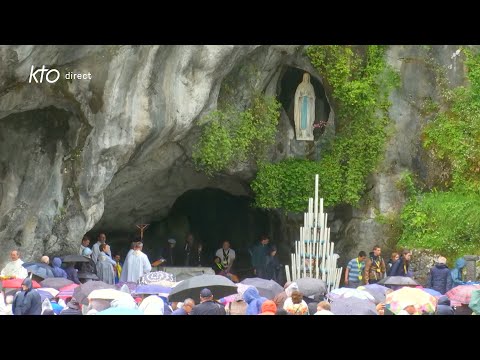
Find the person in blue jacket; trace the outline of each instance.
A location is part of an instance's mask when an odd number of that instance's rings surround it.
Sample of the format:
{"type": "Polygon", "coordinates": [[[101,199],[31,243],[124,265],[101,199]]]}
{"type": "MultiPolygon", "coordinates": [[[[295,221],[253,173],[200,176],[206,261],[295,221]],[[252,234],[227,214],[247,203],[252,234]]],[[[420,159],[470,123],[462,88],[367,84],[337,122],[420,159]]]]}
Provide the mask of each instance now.
{"type": "Polygon", "coordinates": [[[457,259],[455,264],[455,268],[451,270],[451,275],[454,287],[456,286],[465,284],[464,280],[463,279],[463,270],[466,265],[466,260],[462,257],[457,259]]]}

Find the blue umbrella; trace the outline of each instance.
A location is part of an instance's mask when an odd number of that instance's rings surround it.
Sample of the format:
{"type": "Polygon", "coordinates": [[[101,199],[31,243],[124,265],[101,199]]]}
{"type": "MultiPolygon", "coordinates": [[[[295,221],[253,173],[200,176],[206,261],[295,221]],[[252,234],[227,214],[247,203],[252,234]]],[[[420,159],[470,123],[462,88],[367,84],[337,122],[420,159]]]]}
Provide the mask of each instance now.
{"type": "Polygon", "coordinates": [[[422,290],[428,293],[433,296],[438,297],[442,296],[443,295],[439,292],[433,289],[429,288],[422,288],[422,290]]]}
{"type": "Polygon", "coordinates": [[[172,288],[170,288],[158,285],[138,285],[134,291],[133,292],[133,293],[138,294],[161,294],[167,296],[172,290],[172,288]]]}
{"type": "Polygon", "coordinates": [[[31,273],[44,279],[48,278],[52,278],[55,277],[53,273],[52,269],[49,265],[42,263],[35,263],[31,262],[29,263],[23,263],[22,266],[27,269],[27,271],[31,273]]]}
{"type": "Polygon", "coordinates": [[[143,312],[137,309],[124,308],[120,307],[111,307],[107,309],[99,312],[95,315],[143,315],[143,312]]]}

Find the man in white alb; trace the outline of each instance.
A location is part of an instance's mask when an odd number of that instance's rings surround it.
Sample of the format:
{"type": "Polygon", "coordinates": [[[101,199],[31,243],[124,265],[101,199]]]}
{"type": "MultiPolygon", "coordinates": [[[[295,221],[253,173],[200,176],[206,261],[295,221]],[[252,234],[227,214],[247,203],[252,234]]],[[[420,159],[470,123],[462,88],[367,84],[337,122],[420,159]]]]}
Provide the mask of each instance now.
{"type": "Polygon", "coordinates": [[[0,275],[6,277],[13,277],[18,278],[25,279],[28,275],[27,269],[22,266],[23,262],[20,258],[20,254],[18,250],[13,250],[10,254],[11,261],[6,264],[6,265],[1,271],[0,275]]]}
{"type": "Polygon", "coordinates": [[[222,263],[226,269],[226,272],[229,272],[232,266],[235,259],[235,252],[234,250],[230,248],[230,242],[226,239],[223,243],[222,248],[221,248],[217,250],[215,255],[221,258],[222,263]]]}

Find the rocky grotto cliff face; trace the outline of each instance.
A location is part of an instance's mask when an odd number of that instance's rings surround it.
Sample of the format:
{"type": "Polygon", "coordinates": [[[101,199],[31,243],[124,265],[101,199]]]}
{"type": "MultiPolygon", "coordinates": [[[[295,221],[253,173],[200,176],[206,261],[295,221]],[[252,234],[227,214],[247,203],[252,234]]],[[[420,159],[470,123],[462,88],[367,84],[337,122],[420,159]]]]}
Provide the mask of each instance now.
{"type": "MultiPolygon", "coordinates": [[[[267,94],[276,95],[282,74],[288,66],[308,71],[321,81],[299,46],[0,46],[0,250],[0,264],[7,260],[9,249],[20,248],[26,261],[46,254],[76,252],[82,235],[96,226],[108,230],[128,230],[141,219],[146,222],[158,220],[166,215],[178,197],[189,190],[207,187],[221,189],[233,195],[252,196],[248,185],[256,171],[255,166],[240,166],[221,176],[210,178],[194,170],[191,159],[192,147],[200,135],[195,121],[216,107],[222,83],[227,79],[233,80],[238,103],[244,101],[250,90],[264,90],[267,94]],[[55,83],[28,83],[32,65],[57,69],[61,76],[55,83]],[[252,63],[257,70],[253,87],[248,86],[250,73],[241,70],[252,63]],[[67,80],[64,75],[71,72],[78,74],[91,74],[91,78],[67,80]]],[[[391,115],[395,127],[381,170],[370,177],[368,201],[358,209],[339,210],[331,214],[331,226],[343,257],[352,257],[360,250],[367,250],[385,236],[385,229],[374,220],[374,208],[386,213],[398,209],[404,198],[394,184],[402,170],[411,169],[421,172],[419,128],[421,124],[416,104],[426,97],[435,95],[431,71],[420,61],[403,61],[407,58],[423,57],[416,46],[392,46],[388,52],[389,62],[401,72],[402,87],[393,93],[391,115]]],[[[283,112],[274,152],[269,156],[272,161],[292,155],[301,156],[309,153],[306,143],[294,141],[294,128],[283,112]]],[[[451,55],[457,48],[453,46],[435,46],[435,56],[441,64],[452,65],[451,55]]],[[[452,84],[463,82],[464,67],[456,62],[449,71],[452,84]]],[[[329,122],[329,137],[334,135],[334,115],[331,111],[329,122]]]]}

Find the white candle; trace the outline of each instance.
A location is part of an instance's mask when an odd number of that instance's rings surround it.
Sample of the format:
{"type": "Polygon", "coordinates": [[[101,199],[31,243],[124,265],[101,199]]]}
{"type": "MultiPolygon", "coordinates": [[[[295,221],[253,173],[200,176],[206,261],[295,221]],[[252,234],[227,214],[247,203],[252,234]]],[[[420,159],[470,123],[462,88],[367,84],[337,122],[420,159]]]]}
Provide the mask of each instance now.
{"type": "Polygon", "coordinates": [[[315,176],[315,192],[314,211],[314,226],[316,227],[318,226],[317,222],[318,218],[318,188],[319,176],[317,173],[315,176]]]}
{"type": "MultiPolygon", "coordinates": [[[[289,267],[288,265],[285,265],[286,278],[287,282],[290,282],[291,281],[289,267]]],[[[292,265],[293,267],[293,263],[292,261],[292,265]]]]}

